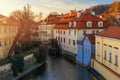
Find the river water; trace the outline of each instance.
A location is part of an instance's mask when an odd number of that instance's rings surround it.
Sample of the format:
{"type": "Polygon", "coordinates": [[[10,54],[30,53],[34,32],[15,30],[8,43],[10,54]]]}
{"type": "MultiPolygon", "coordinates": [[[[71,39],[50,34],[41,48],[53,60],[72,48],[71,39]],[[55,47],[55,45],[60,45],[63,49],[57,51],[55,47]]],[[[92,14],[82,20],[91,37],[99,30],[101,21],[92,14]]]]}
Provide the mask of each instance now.
{"type": "Polygon", "coordinates": [[[40,68],[35,70],[22,79],[20,80],[97,80],[95,76],[94,76],[84,68],[82,67],[78,64],[76,64],[67,60],[63,58],[49,57],[48,58],[46,62],[46,65],[45,65],[40,68]]]}

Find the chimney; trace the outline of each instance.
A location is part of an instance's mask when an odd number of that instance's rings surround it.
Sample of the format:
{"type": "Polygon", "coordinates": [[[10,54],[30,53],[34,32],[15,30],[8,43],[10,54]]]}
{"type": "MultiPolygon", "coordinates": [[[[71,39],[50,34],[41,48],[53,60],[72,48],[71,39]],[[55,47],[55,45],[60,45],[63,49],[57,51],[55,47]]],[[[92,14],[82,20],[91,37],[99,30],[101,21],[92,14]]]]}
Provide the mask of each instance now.
{"type": "Polygon", "coordinates": [[[91,14],[94,15],[95,15],[95,11],[91,11],[91,14]]]}
{"type": "Polygon", "coordinates": [[[81,15],[82,10],[78,11],[77,12],[77,17],[78,19],[81,15]]]}

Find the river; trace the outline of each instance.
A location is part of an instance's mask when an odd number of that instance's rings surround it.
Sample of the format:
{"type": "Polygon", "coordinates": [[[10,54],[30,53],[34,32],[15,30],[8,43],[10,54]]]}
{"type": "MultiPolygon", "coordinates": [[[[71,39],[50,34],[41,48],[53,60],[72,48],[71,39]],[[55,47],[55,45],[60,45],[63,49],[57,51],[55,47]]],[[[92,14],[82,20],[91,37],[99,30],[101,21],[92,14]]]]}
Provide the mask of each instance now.
{"type": "Polygon", "coordinates": [[[63,58],[49,57],[48,56],[46,63],[46,65],[45,65],[40,68],[35,70],[22,79],[23,80],[97,80],[96,77],[89,72],[88,71],[88,70],[82,67],[78,64],[76,64],[67,60],[63,58]]]}

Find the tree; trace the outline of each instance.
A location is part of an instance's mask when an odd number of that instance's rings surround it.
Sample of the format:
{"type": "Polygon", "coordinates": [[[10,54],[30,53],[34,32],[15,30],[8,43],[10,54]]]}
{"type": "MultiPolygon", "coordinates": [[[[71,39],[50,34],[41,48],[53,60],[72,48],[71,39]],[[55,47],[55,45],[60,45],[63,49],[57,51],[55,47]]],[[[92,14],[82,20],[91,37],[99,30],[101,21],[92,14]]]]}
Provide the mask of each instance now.
{"type": "Polygon", "coordinates": [[[24,9],[22,10],[16,10],[11,13],[11,16],[15,17],[18,21],[18,24],[20,33],[24,33],[28,40],[30,40],[30,29],[34,26],[33,22],[34,24],[34,18],[35,18],[34,14],[31,10],[31,6],[28,4],[22,8],[24,9]]]}
{"type": "Polygon", "coordinates": [[[39,48],[39,50],[38,50],[34,52],[33,52],[36,59],[38,63],[40,63],[46,60],[47,52],[46,46],[44,45],[40,45],[39,48]]]}

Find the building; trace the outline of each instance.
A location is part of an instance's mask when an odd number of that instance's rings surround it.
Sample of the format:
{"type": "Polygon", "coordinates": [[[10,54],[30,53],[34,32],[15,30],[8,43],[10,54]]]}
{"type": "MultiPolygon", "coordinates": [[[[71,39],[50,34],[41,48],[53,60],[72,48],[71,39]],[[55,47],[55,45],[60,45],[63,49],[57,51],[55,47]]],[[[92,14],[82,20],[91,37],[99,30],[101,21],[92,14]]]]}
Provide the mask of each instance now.
{"type": "Polygon", "coordinates": [[[63,55],[65,53],[71,56],[73,56],[74,60],[76,58],[77,52],[77,42],[78,42],[82,41],[86,34],[95,34],[103,30],[108,27],[108,23],[105,21],[99,18],[88,12],[85,12],[77,11],[74,10],[69,13],[66,13],[60,20],[58,24],[54,27],[54,39],[57,39],[60,47],[61,47],[63,55]]]}
{"type": "Polygon", "coordinates": [[[108,29],[101,32],[95,36],[95,41],[96,39],[95,44],[96,48],[95,53],[95,58],[93,57],[91,61],[91,67],[98,71],[101,74],[108,80],[120,80],[120,27],[109,27],[108,29]]]}
{"type": "Polygon", "coordinates": [[[9,20],[12,18],[7,18],[6,16],[0,15],[0,59],[5,58],[7,57],[9,50],[12,45],[14,40],[17,33],[17,26],[15,24],[9,23],[8,19],[9,20]]]}
{"type": "Polygon", "coordinates": [[[2,58],[6,58],[8,54],[8,52],[14,40],[17,33],[17,27],[13,25],[9,24],[0,24],[0,60],[2,58]]]}
{"type": "Polygon", "coordinates": [[[53,39],[53,29],[57,22],[58,22],[62,15],[60,15],[55,12],[51,13],[47,16],[48,17],[44,19],[46,20],[43,20],[40,24],[38,28],[39,30],[39,36],[41,41],[50,41],[48,40],[53,39]]]}
{"type": "Polygon", "coordinates": [[[87,34],[82,41],[83,42],[78,42],[77,45],[77,52],[76,61],[86,66],[90,66],[91,61],[90,63],[91,60],[91,57],[94,56],[95,50],[95,38],[93,34],[87,34]]]}

